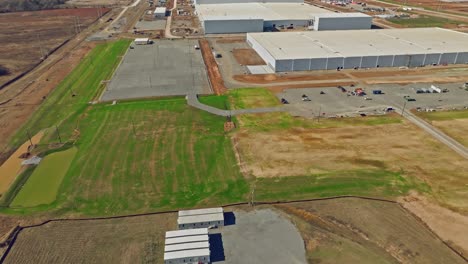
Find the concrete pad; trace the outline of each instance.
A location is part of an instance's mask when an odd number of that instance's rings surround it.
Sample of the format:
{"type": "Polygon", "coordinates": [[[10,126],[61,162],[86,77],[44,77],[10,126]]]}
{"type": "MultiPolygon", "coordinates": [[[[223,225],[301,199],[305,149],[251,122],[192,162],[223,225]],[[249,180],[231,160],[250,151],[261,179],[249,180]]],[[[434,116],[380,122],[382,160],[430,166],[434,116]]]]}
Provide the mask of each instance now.
{"type": "Polygon", "coordinates": [[[144,30],[142,31],[149,30],[165,30],[166,24],[166,20],[164,19],[165,20],[146,21],[140,21],[134,26],[138,29],[136,30],[144,30]]]}
{"type": "Polygon", "coordinates": [[[274,72],[269,66],[265,65],[254,65],[250,66],[246,66],[251,74],[267,74],[274,73],[274,72]]]}
{"type": "Polygon", "coordinates": [[[129,49],[124,58],[107,87],[101,99],[105,101],[123,99],[165,96],[185,95],[192,92],[200,94],[210,94],[211,90],[209,85],[205,67],[200,50],[195,50],[194,46],[199,43],[195,40],[155,40],[155,43],[151,45],[132,45],[135,49],[129,49]]]}
{"type": "Polygon", "coordinates": [[[285,263],[292,264],[301,263],[307,263],[305,256],[304,242],[297,229],[290,221],[274,211],[269,209],[263,209],[249,212],[238,211],[234,212],[235,218],[234,224],[225,226],[221,230],[221,236],[225,259],[220,261],[215,258],[212,262],[219,263],[285,263]]]}

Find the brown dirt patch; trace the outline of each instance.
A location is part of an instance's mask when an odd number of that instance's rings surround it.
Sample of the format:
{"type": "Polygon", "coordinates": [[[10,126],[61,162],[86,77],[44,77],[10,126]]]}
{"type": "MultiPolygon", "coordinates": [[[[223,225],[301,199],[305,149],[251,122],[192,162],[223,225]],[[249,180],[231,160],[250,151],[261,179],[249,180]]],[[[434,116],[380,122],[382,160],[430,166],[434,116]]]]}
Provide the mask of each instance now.
{"type": "Polygon", "coordinates": [[[222,43],[220,44],[226,43],[224,44],[235,43],[243,43],[247,40],[246,39],[245,37],[225,37],[227,38],[222,38],[215,41],[218,43],[222,43]]]}
{"type": "Polygon", "coordinates": [[[287,89],[312,88],[321,88],[325,87],[344,86],[349,86],[353,84],[355,85],[358,83],[350,81],[348,82],[330,82],[310,83],[295,84],[287,85],[279,85],[269,86],[265,88],[275,93],[279,93],[285,91],[283,90],[287,89]]]}
{"type": "Polygon", "coordinates": [[[246,128],[240,130],[235,136],[238,143],[238,148],[246,170],[256,177],[294,176],[360,169],[371,169],[401,172],[405,175],[418,178],[430,186],[435,196],[445,204],[464,212],[468,212],[468,202],[465,185],[468,179],[468,162],[450,149],[407,121],[402,123],[370,126],[355,126],[347,125],[342,127],[328,128],[303,128],[299,127],[271,132],[262,132],[250,131],[246,128]]]}
{"type": "MultiPolygon", "coordinates": [[[[28,148],[31,142],[27,141],[16,150],[0,167],[0,195],[4,194],[8,190],[10,186],[13,182],[20,171],[22,166],[21,163],[24,159],[20,158],[23,154],[28,152],[28,148]]],[[[44,134],[41,132],[33,136],[31,140],[33,144],[38,144],[43,135],[44,134]]]]}
{"type": "Polygon", "coordinates": [[[468,256],[468,231],[468,217],[457,213],[438,205],[434,202],[429,201],[427,198],[416,193],[412,192],[409,196],[399,199],[399,202],[407,209],[423,221],[432,230],[445,241],[452,246],[459,252],[465,256],[468,256]]]}
{"type": "Polygon", "coordinates": [[[218,95],[225,93],[227,89],[224,84],[224,81],[222,77],[217,63],[214,57],[208,41],[205,39],[200,39],[199,42],[203,58],[207,69],[208,75],[213,91],[218,95]]]}
{"type": "MultiPolygon", "coordinates": [[[[1,85],[30,69],[40,62],[42,57],[48,54],[65,41],[76,34],[75,22],[79,21],[80,28],[83,30],[97,19],[98,9],[92,8],[82,8],[80,9],[64,9],[0,14],[0,44],[2,48],[0,55],[0,63],[11,71],[10,75],[0,77],[0,85],[1,85]]],[[[111,9],[101,8],[100,11],[104,14],[111,9]]]]}
{"type": "Polygon", "coordinates": [[[349,77],[343,73],[332,72],[328,73],[303,74],[266,74],[244,75],[234,75],[233,78],[238,81],[248,83],[255,83],[259,84],[272,83],[288,82],[301,81],[318,81],[322,80],[326,81],[340,79],[348,79],[349,77]]]}
{"type": "Polygon", "coordinates": [[[251,49],[233,49],[233,54],[237,62],[242,65],[266,65],[266,64],[262,58],[257,54],[255,50],[251,49]]]}
{"type": "Polygon", "coordinates": [[[458,263],[464,263],[464,260],[452,251],[435,236],[419,221],[397,204],[351,198],[320,201],[295,203],[276,206],[287,213],[300,231],[305,243],[308,261],[312,263],[427,263],[437,262],[458,263]]]}

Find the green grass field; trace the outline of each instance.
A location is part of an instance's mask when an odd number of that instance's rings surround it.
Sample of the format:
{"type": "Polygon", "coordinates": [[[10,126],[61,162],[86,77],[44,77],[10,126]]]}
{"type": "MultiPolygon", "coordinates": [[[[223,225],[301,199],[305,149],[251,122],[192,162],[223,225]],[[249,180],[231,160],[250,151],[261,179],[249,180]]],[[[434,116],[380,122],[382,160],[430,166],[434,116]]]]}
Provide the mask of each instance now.
{"type": "Polygon", "coordinates": [[[445,121],[457,119],[467,119],[468,117],[468,110],[460,110],[458,111],[447,111],[427,112],[417,112],[417,115],[429,121],[445,121]]]}
{"type": "Polygon", "coordinates": [[[233,109],[243,109],[254,108],[269,107],[281,105],[277,97],[272,93],[268,90],[263,88],[243,88],[239,89],[230,90],[228,94],[230,103],[231,103],[233,109]]]}
{"type": "Polygon", "coordinates": [[[397,172],[391,172],[383,170],[355,170],[353,171],[335,171],[330,173],[304,176],[265,178],[259,178],[255,184],[255,199],[258,201],[281,201],[291,199],[306,199],[346,195],[356,195],[373,197],[390,198],[405,194],[411,189],[417,189],[421,191],[427,191],[426,185],[412,181],[403,177],[397,172]]]}
{"type": "Polygon", "coordinates": [[[421,16],[417,18],[391,18],[387,20],[391,22],[405,27],[441,27],[452,26],[460,24],[462,24],[465,22],[456,21],[448,19],[436,17],[426,16],[421,16]]]}
{"type": "Polygon", "coordinates": [[[46,156],[40,163],[11,204],[12,207],[31,207],[43,204],[49,204],[55,201],[60,185],[77,151],[76,147],[68,149],[69,150],[53,153],[46,156]]]}

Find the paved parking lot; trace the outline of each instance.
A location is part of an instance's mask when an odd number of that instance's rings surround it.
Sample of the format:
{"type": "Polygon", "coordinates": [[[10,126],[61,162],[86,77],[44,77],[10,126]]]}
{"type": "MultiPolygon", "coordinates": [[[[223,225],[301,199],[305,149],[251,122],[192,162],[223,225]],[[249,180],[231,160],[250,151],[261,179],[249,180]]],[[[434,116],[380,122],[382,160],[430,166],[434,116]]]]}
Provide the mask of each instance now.
{"type": "MultiPolygon", "coordinates": [[[[428,88],[432,84],[421,84],[399,85],[392,84],[374,85],[365,88],[366,96],[348,96],[349,92],[343,92],[336,87],[293,89],[289,89],[276,95],[279,99],[284,98],[290,103],[290,113],[297,116],[314,117],[320,115],[329,117],[334,116],[355,116],[362,113],[367,114],[383,114],[386,107],[396,107],[410,109],[419,107],[421,110],[430,109],[438,110],[443,109],[468,107],[468,91],[462,88],[462,83],[456,83],[452,84],[437,84],[442,88],[446,88],[450,91],[446,93],[434,93],[416,94],[417,88],[428,88]],[[381,90],[385,94],[377,95],[372,94],[372,90],[381,90]],[[311,101],[307,102],[302,101],[302,94],[307,95],[311,101]],[[407,102],[403,96],[409,96],[417,101],[407,102]],[[322,90],[325,94],[319,94],[322,90]],[[366,97],[372,100],[365,100],[366,97]]],[[[344,87],[348,91],[353,91],[356,87],[344,87]]]]}
{"type": "Polygon", "coordinates": [[[195,50],[193,45],[198,45],[197,40],[155,40],[155,43],[151,45],[132,45],[135,49],[129,49],[124,58],[107,87],[101,99],[105,101],[121,99],[163,96],[185,95],[191,92],[195,92],[199,94],[207,94],[211,93],[205,67],[200,50],[195,50]]]}

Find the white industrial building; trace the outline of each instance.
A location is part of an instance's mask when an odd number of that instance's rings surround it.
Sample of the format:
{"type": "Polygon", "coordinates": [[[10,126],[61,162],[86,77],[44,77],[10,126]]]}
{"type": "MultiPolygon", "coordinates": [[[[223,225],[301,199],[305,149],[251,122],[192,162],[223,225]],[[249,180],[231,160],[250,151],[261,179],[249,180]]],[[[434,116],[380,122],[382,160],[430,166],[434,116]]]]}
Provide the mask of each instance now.
{"type": "Polygon", "coordinates": [[[279,29],[296,28],[323,30],[370,29],[372,24],[372,17],[361,13],[338,13],[304,3],[296,0],[260,1],[251,1],[247,0],[233,1],[205,0],[198,0],[195,9],[206,34],[255,32],[272,31],[279,29]]]}
{"type": "Polygon", "coordinates": [[[415,67],[427,65],[464,64],[468,63],[468,34],[440,28],[409,28],[407,29],[353,30],[327,31],[289,32],[271,33],[247,33],[247,42],[263,59],[274,72],[320,70],[344,68],[344,69],[359,68],[394,67],[415,67]]]}
{"type": "Polygon", "coordinates": [[[178,220],[177,219],[179,229],[184,229],[205,227],[216,226],[224,226],[224,213],[222,207],[212,208],[189,210],[179,211],[178,220]]]}
{"type": "Polygon", "coordinates": [[[164,264],[170,264],[195,263],[210,263],[210,256],[209,233],[207,228],[201,228],[197,229],[193,229],[170,231],[166,232],[164,256],[164,264]]]}
{"type": "Polygon", "coordinates": [[[158,7],[154,10],[153,14],[155,18],[164,18],[166,15],[166,7],[158,7]]]}

